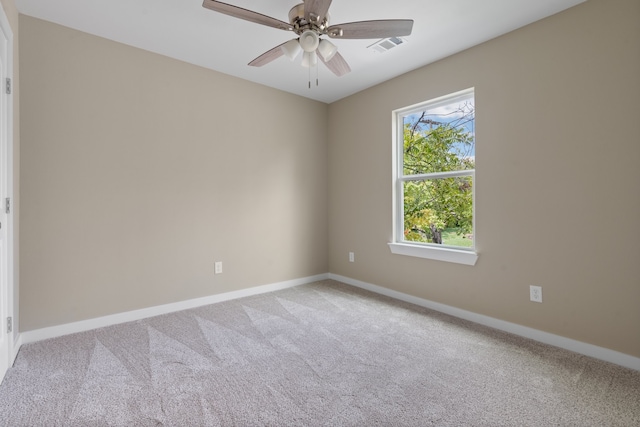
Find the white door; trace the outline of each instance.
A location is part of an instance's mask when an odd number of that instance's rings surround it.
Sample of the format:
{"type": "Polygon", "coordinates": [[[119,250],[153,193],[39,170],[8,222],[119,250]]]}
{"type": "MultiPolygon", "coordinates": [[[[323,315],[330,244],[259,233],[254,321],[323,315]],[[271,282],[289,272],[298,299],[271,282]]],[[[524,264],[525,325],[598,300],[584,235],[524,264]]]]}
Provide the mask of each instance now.
{"type": "Polygon", "coordinates": [[[11,288],[13,275],[12,266],[13,261],[12,250],[12,214],[7,212],[6,203],[12,194],[11,188],[12,184],[12,154],[11,105],[9,101],[10,91],[7,87],[7,78],[11,75],[12,45],[12,34],[5,12],[0,6],[0,380],[3,378],[8,368],[13,361],[13,334],[8,327],[10,320],[13,302],[12,297],[13,293],[11,288]]]}

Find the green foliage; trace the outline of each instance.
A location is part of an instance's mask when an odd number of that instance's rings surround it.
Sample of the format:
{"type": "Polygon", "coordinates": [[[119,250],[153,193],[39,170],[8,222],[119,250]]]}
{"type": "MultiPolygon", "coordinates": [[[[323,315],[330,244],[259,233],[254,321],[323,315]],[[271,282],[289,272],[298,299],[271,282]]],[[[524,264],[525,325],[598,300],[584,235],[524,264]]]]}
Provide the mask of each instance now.
{"type": "Polygon", "coordinates": [[[473,238],[466,234],[459,234],[457,229],[446,228],[442,232],[442,237],[443,243],[451,246],[468,247],[473,247],[473,238]]]}
{"type": "MultiPolygon", "coordinates": [[[[451,230],[443,235],[444,229],[454,229],[457,235],[466,238],[469,243],[473,229],[473,181],[471,176],[452,177],[428,179],[420,178],[404,182],[404,228],[405,240],[419,242],[454,244],[459,243],[459,238],[450,243],[451,230]]],[[[425,119],[425,114],[413,123],[406,123],[404,130],[404,175],[413,175],[474,169],[475,165],[474,157],[464,154],[473,152],[474,138],[463,126],[447,123],[439,123],[425,119]]],[[[465,242],[464,246],[471,246],[465,242]]]]}
{"type": "Polygon", "coordinates": [[[475,165],[473,160],[463,155],[464,148],[471,148],[474,142],[473,137],[464,128],[454,127],[448,124],[441,124],[434,128],[417,132],[414,126],[407,122],[404,133],[404,174],[409,175],[474,169],[475,165]]]}

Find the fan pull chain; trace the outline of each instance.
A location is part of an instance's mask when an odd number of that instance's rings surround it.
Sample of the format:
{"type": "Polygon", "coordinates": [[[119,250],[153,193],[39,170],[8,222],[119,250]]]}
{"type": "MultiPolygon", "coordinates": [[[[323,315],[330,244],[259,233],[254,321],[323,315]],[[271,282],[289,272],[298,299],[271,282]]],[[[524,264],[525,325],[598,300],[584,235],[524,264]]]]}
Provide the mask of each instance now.
{"type": "MultiPolygon", "coordinates": [[[[308,73],[308,88],[311,89],[311,66],[309,66],[308,73]]],[[[318,68],[317,64],[314,68],[316,69],[316,80],[315,78],[316,83],[316,87],[320,86],[319,85],[318,68]]]]}

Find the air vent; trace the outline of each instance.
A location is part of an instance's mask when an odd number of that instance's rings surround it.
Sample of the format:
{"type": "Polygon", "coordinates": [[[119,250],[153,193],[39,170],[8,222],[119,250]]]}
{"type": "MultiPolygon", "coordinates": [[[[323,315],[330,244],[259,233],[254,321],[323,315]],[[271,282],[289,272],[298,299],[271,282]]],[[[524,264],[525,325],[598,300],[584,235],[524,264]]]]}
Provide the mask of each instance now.
{"type": "Polygon", "coordinates": [[[392,37],[380,40],[373,44],[367,47],[379,53],[383,53],[396,47],[406,42],[406,40],[400,37],[392,37]]]}

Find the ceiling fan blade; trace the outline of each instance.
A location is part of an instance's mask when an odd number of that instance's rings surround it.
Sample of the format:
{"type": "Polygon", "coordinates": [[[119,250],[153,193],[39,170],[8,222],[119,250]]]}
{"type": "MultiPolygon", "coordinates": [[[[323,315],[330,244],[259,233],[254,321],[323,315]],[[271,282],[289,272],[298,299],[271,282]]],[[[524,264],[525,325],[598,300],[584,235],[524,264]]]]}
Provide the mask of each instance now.
{"type": "Polygon", "coordinates": [[[234,17],[259,24],[288,31],[293,29],[290,24],[268,16],[246,9],[213,0],[204,0],[203,7],[208,9],[234,17]]]}
{"type": "Polygon", "coordinates": [[[280,57],[284,55],[282,48],[281,48],[286,42],[273,48],[254,59],[247,65],[258,67],[265,65],[280,57]]]}
{"type": "Polygon", "coordinates": [[[333,38],[352,39],[384,38],[389,37],[407,36],[411,34],[414,20],[374,20],[372,21],[361,21],[334,25],[327,28],[326,32],[328,36],[333,38]]]}
{"type": "Polygon", "coordinates": [[[351,70],[349,66],[343,57],[338,53],[336,53],[330,61],[325,61],[322,56],[323,55],[318,54],[318,56],[321,60],[327,67],[331,71],[337,76],[340,77],[350,72],[351,70]]]}
{"type": "Polygon", "coordinates": [[[304,0],[305,21],[312,22],[311,17],[315,16],[318,23],[322,22],[326,16],[329,8],[331,4],[332,0],[304,0]]]}

